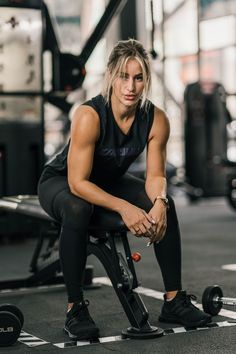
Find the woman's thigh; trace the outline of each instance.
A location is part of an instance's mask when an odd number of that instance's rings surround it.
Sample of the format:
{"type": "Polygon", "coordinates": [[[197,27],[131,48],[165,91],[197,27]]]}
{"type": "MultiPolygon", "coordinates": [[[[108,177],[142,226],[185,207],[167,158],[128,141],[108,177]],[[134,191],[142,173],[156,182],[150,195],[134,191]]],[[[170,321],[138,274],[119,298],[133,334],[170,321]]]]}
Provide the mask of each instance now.
{"type": "MultiPolygon", "coordinates": [[[[38,188],[38,192],[40,203],[43,208],[50,216],[59,221],[61,221],[63,211],[62,211],[65,204],[65,201],[72,198],[76,203],[83,200],[75,196],[70,192],[69,186],[66,177],[62,176],[56,176],[50,178],[42,183],[39,184],[38,188]]],[[[115,196],[123,199],[147,211],[152,207],[152,204],[146,193],[145,188],[145,181],[128,173],[127,173],[119,179],[116,183],[112,183],[108,185],[104,186],[99,186],[109,193],[115,196]]]]}

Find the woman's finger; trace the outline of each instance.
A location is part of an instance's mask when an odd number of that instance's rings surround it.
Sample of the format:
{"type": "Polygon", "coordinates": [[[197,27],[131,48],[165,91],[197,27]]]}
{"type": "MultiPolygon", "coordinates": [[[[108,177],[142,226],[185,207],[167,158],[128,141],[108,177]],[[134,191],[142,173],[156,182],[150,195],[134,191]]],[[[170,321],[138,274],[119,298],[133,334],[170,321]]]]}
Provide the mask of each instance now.
{"type": "Polygon", "coordinates": [[[152,216],[147,213],[143,210],[143,213],[148,221],[150,222],[148,223],[155,224],[155,221],[152,217],[152,216]]]}

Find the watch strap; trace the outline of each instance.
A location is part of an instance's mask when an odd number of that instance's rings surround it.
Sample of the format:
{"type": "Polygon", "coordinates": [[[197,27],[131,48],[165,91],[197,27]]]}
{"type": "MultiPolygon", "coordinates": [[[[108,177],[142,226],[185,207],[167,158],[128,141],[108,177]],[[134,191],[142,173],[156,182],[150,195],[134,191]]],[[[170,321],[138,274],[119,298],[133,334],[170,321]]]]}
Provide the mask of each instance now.
{"type": "Polygon", "coordinates": [[[161,200],[163,203],[167,208],[168,210],[169,208],[169,202],[167,197],[159,196],[158,196],[154,199],[153,204],[154,205],[157,200],[161,200]]]}

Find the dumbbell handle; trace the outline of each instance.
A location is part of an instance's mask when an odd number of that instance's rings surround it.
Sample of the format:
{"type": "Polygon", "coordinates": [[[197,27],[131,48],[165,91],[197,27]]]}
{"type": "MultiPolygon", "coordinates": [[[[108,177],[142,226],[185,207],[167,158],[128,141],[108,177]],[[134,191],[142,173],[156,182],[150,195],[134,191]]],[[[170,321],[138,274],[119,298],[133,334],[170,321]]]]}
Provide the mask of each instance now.
{"type": "Polygon", "coordinates": [[[223,297],[219,297],[217,296],[213,298],[213,301],[219,303],[219,302],[225,305],[231,305],[236,306],[236,298],[223,297]]]}

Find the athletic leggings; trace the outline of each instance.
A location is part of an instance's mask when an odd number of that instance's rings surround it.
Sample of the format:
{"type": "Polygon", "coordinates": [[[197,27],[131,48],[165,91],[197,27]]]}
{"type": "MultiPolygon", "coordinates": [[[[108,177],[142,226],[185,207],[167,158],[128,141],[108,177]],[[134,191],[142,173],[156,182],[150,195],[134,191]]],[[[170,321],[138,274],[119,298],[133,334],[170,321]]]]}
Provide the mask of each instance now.
{"type": "MultiPolygon", "coordinates": [[[[68,185],[67,178],[63,176],[54,176],[45,180],[42,176],[39,182],[38,189],[40,204],[47,213],[61,224],[60,240],[59,245],[59,252],[61,264],[68,295],[68,302],[79,302],[83,299],[82,280],[87,258],[87,231],[91,216],[95,206],[71,193],[68,185]]],[[[180,235],[177,217],[173,200],[169,195],[170,208],[167,212],[167,228],[166,233],[163,239],[160,243],[153,245],[155,254],[161,270],[164,284],[166,291],[181,290],[181,248],[180,235]]],[[[112,195],[119,197],[143,209],[147,212],[152,208],[152,204],[145,191],[144,180],[142,180],[127,173],[114,183],[110,183],[100,186],[112,195]]]]}

